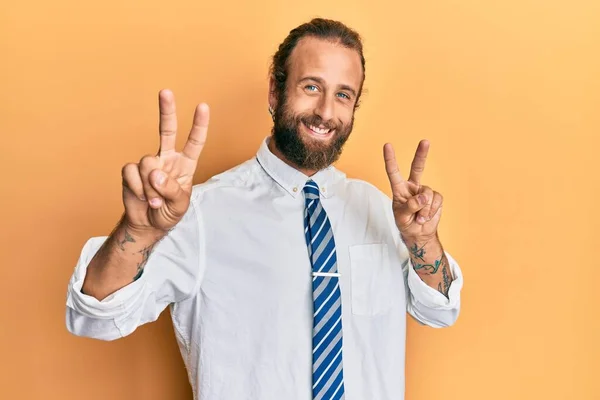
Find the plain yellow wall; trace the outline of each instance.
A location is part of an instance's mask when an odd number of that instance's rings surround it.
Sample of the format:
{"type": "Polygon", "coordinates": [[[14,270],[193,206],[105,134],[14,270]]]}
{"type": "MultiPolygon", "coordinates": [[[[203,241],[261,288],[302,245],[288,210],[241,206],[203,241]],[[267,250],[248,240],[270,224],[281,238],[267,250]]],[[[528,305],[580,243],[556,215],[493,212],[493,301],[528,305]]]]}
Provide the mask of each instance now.
{"type": "Polygon", "coordinates": [[[196,174],[196,183],[252,157],[271,126],[267,108],[267,70],[270,57],[291,28],[317,15],[343,20],[364,35],[368,90],[356,118],[355,130],[338,166],[350,176],[368,180],[390,193],[382,159],[382,143],[392,141],[405,174],[419,139],[429,138],[431,146],[424,182],[446,196],[441,228],[442,243],[460,261],[465,277],[461,317],[451,329],[435,330],[408,323],[407,400],[600,399],[599,254],[598,232],[600,95],[600,4],[597,0],[411,1],[263,1],[245,2],[197,1],[33,1],[3,1],[0,13],[0,205],[0,399],[192,399],[167,312],[129,337],[109,344],[68,335],[64,322],[66,287],[82,245],[91,236],[108,234],[121,213],[120,166],[157,150],[157,91],[168,86],[176,94],[181,130],[187,132],[195,104],[206,100],[212,109],[209,139],[196,174]]]}

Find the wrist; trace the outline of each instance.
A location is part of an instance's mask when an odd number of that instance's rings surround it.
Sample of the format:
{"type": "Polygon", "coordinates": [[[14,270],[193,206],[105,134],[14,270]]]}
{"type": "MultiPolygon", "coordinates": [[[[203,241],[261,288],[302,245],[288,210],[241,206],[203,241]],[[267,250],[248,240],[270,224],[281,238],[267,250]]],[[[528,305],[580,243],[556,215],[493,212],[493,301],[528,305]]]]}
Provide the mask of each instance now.
{"type": "Polygon", "coordinates": [[[170,232],[149,226],[141,226],[130,223],[125,214],[123,216],[115,228],[112,235],[126,240],[147,246],[159,241],[170,232]]]}
{"type": "Polygon", "coordinates": [[[401,237],[402,241],[406,244],[417,244],[421,246],[425,245],[430,243],[439,242],[439,240],[437,232],[431,235],[420,235],[416,236],[412,235],[406,235],[401,232],[401,237]]]}
{"type": "Polygon", "coordinates": [[[126,223],[121,223],[117,228],[121,233],[121,235],[128,235],[138,243],[142,244],[151,244],[161,240],[162,238],[168,234],[168,231],[164,231],[159,229],[147,227],[136,227],[126,223]]]}

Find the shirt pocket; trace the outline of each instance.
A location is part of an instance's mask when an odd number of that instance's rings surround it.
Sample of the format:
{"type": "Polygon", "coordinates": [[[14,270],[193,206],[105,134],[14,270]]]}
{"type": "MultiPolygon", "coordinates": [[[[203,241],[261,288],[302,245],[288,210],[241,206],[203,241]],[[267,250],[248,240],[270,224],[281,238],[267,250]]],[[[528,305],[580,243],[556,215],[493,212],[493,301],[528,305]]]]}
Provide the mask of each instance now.
{"type": "Polygon", "coordinates": [[[388,251],[386,243],[376,243],[372,244],[355,245],[349,247],[349,252],[351,275],[351,295],[352,313],[356,315],[373,316],[388,312],[392,305],[392,297],[391,288],[392,276],[388,251]]]}

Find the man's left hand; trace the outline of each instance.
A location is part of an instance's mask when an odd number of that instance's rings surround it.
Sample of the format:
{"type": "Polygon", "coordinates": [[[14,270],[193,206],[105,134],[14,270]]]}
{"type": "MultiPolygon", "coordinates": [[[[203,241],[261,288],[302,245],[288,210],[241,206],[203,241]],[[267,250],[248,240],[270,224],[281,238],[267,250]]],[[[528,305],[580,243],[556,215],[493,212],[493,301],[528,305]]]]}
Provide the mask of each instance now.
{"type": "Polygon", "coordinates": [[[410,175],[408,180],[403,179],[399,170],[393,147],[390,143],[385,144],[383,150],[386,169],[392,190],[393,198],[392,206],[396,224],[403,238],[421,242],[429,240],[436,237],[442,210],[443,196],[429,187],[421,184],[420,180],[423,173],[430,143],[426,140],[421,140],[418,146],[411,166],[410,175]]]}

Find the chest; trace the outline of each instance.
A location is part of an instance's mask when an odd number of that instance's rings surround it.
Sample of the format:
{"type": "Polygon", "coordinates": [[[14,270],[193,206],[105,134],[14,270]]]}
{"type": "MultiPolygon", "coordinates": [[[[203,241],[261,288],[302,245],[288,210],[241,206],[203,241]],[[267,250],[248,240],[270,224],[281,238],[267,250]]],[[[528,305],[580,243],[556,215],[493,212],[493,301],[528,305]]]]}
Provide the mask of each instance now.
{"type": "MultiPolygon", "coordinates": [[[[216,207],[205,215],[206,268],[202,286],[204,295],[214,304],[225,309],[235,309],[244,314],[255,313],[259,310],[272,314],[288,313],[295,309],[310,312],[312,297],[312,270],[304,232],[304,202],[286,198],[276,198],[269,201],[260,198],[255,201],[231,201],[226,207],[216,207]]],[[[394,302],[394,293],[403,295],[401,263],[384,210],[335,198],[322,201],[333,233],[343,304],[357,314],[371,315],[386,311],[394,302]]]]}

